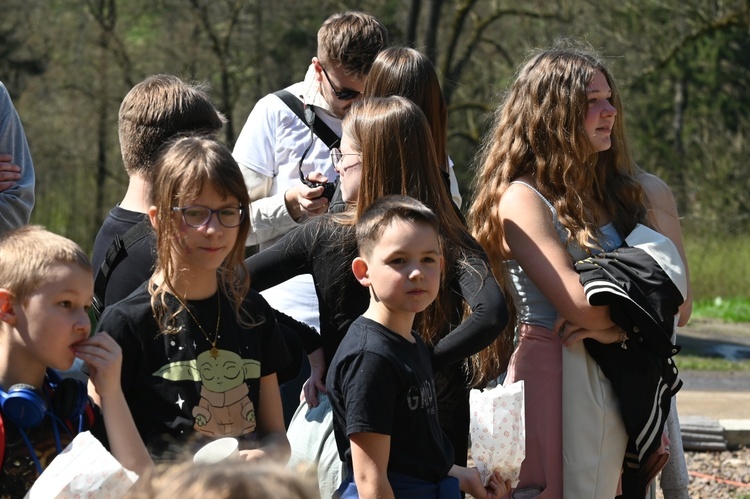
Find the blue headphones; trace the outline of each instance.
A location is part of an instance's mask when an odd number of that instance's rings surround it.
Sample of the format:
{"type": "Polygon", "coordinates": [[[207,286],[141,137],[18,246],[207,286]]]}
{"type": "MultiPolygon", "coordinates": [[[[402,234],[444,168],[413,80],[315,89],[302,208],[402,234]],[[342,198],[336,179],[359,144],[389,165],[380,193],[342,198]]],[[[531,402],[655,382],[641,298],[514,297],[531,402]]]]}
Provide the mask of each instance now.
{"type": "Polygon", "coordinates": [[[62,448],[58,425],[62,425],[65,431],[73,438],[65,422],[69,421],[73,422],[77,420],[77,432],[81,431],[83,423],[83,415],[89,400],[85,383],[75,378],[61,378],[59,374],[50,368],[46,372],[45,383],[41,391],[32,386],[25,384],[12,385],[6,393],[0,386],[0,405],[4,417],[17,427],[40,474],[43,470],[33,445],[26,434],[26,430],[40,425],[46,416],[50,415],[58,454],[62,452],[62,448]]]}
{"type": "Polygon", "coordinates": [[[0,404],[4,417],[17,426],[24,429],[39,426],[48,414],[62,421],[79,419],[83,414],[88,404],[88,396],[85,384],[80,380],[73,378],[61,378],[58,373],[51,369],[47,369],[45,382],[51,390],[52,396],[48,395],[44,389],[40,391],[29,385],[23,384],[17,384],[10,387],[6,393],[0,386],[0,404]]]}

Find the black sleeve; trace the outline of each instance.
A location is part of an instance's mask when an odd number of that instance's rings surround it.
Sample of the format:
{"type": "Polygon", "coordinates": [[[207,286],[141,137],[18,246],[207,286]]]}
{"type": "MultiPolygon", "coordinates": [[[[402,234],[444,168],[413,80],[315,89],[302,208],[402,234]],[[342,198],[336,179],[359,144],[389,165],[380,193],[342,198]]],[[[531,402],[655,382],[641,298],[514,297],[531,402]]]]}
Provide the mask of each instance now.
{"type": "Polygon", "coordinates": [[[146,324],[137,324],[134,311],[128,308],[129,302],[122,302],[106,308],[97,324],[96,333],[105,331],[117,342],[121,349],[123,359],[120,378],[123,393],[128,394],[132,390],[136,389],[138,374],[144,369],[145,353],[145,348],[140,333],[150,326],[146,324]]]}
{"type": "Polygon", "coordinates": [[[310,249],[314,243],[315,228],[317,225],[314,219],[289,232],[270,247],[255,254],[245,260],[245,264],[251,276],[251,285],[254,290],[261,291],[282,283],[298,275],[312,273],[310,258],[310,249]]]}
{"type": "Polygon", "coordinates": [[[322,343],[320,335],[314,328],[287,315],[275,309],[274,313],[278,322],[280,327],[285,327],[296,334],[306,354],[309,354],[322,347],[322,343]]]}
{"type": "MultiPolygon", "coordinates": [[[[132,315],[120,309],[125,306],[124,302],[106,308],[97,324],[96,332],[106,331],[118,344],[122,351],[122,364],[120,377],[123,394],[127,394],[133,389],[137,373],[141,368],[141,362],[145,357],[143,348],[134,332],[134,327],[131,321],[132,315]]],[[[98,417],[94,421],[91,432],[106,448],[110,449],[108,437],[103,417],[98,417]]]]}
{"type": "Polygon", "coordinates": [[[432,352],[433,369],[438,370],[469,357],[490,345],[504,329],[508,320],[508,311],[504,296],[493,274],[485,256],[479,252],[467,254],[464,262],[457,271],[456,281],[460,294],[472,312],[455,329],[438,341],[432,352]]]}
{"type": "Polygon", "coordinates": [[[84,428],[91,432],[91,433],[106,449],[111,451],[105,425],[103,416],[99,407],[90,400],[89,401],[89,409],[86,410],[85,417],[89,419],[89,410],[93,416],[87,428],[84,424],[84,428]]]}
{"type": "Polygon", "coordinates": [[[151,234],[138,241],[128,248],[124,259],[111,271],[106,286],[105,306],[110,306],[124,299],[151,277],[154,268],[156,257],[155,249],[156,245],[155,236],[151,234]]]}
{"type": "Polygon", "coordinates": [[[292,359],[285,342],[275,317],[275,311],[265,300],[260,294],[251,291],[246,299],[253,301],[258,310],[262,310],[262,319],[256,327],[260,328],[263,335],[262,348],[261,376],[265,376],[273,373],[277,373],[290,363],[292,359]]]}
{"type": "Polygon", "coordinates": [[[348,206],[343,200],[343,198],[340,183],[340,176],[334,181],[336,188],[333,197],[330,202],[329,207],[328,213],[342,213],[347,210],[348,206]]]}

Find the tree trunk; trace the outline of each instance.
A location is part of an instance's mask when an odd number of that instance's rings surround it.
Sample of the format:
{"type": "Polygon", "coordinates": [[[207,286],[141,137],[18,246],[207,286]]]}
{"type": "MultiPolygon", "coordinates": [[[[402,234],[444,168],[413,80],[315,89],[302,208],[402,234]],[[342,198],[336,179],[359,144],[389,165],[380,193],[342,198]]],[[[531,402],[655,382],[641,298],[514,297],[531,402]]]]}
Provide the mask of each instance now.
{"type": "Polygon", "coordinates": [[[439,31],[440,14],[441,8],[443,4],[443,0],[431,0],[430,8],[427,27],[425,35],[425,55],[432,61],[434,65],[437,65],[437,48],[436,44],[438,29],[439,31]]]}
{"type": "Polygon", "coordinates": [[[412,0],[410,6],[407,21],[406,37],[405,44],[408,46],[413,48],[417,46],[416,41],[418,24],[421,7],[421,0],[412,0]]]}
{"type": "Polygon", "coordinates": [[[677,185],[674,187],[677,193],[676,199],[677,203],[678,211],[681,215],[686,213],[688,192],[685,153],[683,138],[684,128],[684,114],[687,107],[687,83],[688,79],[687,75],[682,73],[674,85],[673,112],[672,128],[673,132],[673,147],[678,163],[676,171],[677,173],[677,185]]]}

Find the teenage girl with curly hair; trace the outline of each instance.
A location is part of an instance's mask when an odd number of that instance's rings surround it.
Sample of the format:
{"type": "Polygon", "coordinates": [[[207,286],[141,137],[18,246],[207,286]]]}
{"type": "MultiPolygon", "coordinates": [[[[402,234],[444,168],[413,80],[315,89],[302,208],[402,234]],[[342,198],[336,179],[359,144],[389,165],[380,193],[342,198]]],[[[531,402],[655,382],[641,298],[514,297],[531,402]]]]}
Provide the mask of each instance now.
{"type": "Polygon", "coordinates": [[[595,54],[576,48],[553,48],[536,53],[523,64],[496,113],[494,126],[483,147],[474,200],[468,218],[474,236],[486,248],[497,276],[513,298],[514,319],[508,327],[517,327],[518,339],[505,383],[523,379],[526,391],[526,459],[522,466],[519,488],[536,487],[542,490],[539,497],[595,498],[616,496],[627,438],[610,383],[586,351],[581,340],[587,337],[608,345],[621,339],[619,330],[610,319],[608,306],[589,306],[573,262],[599,251],[615,249],[632,229],[647,218],[643,190],[637,182],[625,132],[620,95],[610,72],[595,54]]]}

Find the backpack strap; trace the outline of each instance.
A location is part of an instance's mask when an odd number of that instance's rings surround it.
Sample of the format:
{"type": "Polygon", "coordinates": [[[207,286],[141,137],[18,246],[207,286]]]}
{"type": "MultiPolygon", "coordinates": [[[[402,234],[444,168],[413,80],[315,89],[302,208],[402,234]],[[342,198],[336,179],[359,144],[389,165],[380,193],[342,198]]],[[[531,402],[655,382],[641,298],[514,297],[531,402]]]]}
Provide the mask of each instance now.
{"type": "Polygon", "coordinates": [[[306,106],[297,96],[286,90],[279,90],[273,94],[284,102],[302,121],[308,125],[312,130],[327,146],[330,149],[339,144],[340,137],[334,132],[321,120],[316,120],[313,106],[306,106]]]}
{"type": "Polygon", "coordinates": [[[152,232],[152,228],[148,220],[142,220],[129,229],[121,237],[119,234],[115,236],[97,273],[94,286],[94,297],[92,305],[92,309],[97,320],[100,317],[105,305],[106,287],[112,272],[128,254],[128,250],[137,242],[148,236],[152,232]]]}

